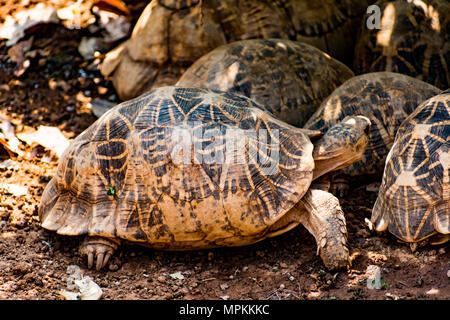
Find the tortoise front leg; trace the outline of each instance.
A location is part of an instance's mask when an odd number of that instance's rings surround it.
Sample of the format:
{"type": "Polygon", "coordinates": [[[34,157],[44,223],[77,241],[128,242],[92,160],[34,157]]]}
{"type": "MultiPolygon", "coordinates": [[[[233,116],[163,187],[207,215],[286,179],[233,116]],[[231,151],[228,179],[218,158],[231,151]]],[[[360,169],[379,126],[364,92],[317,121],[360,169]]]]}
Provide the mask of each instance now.
{"type": "Polygon", "coordinates": [[[83,256],[87,256],[87,260],[88,268],[91,269],[93,265],[95,258],[96,262],[96,270],[99,270],[106,266],[109,259],[118,247],[120,244],[120,240],[101,237],[95,236],[87,236],[84,240],[80,247],[80,252],[83,256]]]}
{"type": "Polygon", "coordinates": [[[338,197],[342,197],[347,196],[350,188],[350,183],[349,185],[348,177],[343,174],[337,174],[332,177],[330,188],[331,193],[338,197]]]}
{"type": "Polygon", "coordinates": [[[344,215],[337,198],[327,191],[316,189],[312,186],[297,205],[298,220],[315,238],[317,245],[317,254],[320,255],[325,265],[329,269],[339,269],[350,265],[349,255],[349,251],[347,247],[347,234],[346,223],[344,215]]]}

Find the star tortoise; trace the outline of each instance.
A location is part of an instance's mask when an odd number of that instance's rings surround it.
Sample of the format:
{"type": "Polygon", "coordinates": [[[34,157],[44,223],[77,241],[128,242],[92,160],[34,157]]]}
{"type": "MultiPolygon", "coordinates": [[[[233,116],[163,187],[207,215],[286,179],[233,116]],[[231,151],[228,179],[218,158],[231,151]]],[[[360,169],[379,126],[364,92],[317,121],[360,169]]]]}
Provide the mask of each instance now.
{"type": "Polygon", "coordinates": [[[369,135],[369,143],[361,160],[333,174],[332,192],[341,197],[345,194],[350,183],[367,180],[381,180],[386,157],[394,142],[394,138],[401,123],[425,100],[440,93],[440,89],[418,79],[398,73],[386,72],[374,72],[353,77],[345,82],[323,101],[319,109],[310,118],[304,127],[313,130],[319,130],[324,132],[347,116],[354,115],[360,115],[365,116],[371,120],[369,135]]]}
{"type": "Polygon", "coordinates": [[[238,41],[218,47],[196,61],[180,78],[176,85],[186,87],[196,87],[237,93],[248,97],[263,106],[269,111],[282,120],[298,127],[302,127],[309,118],[316,110],[324,99],[330,95],[335,89],[345,81],[354,76],[353,72],[346,66],[315,47],[304,43],[279,39],[258,39],[238,41]]]}
{"type": "Polygon", "coordinates": [[[425,101],[403,122],[399,129],[392,147],[387,158],[382,182],[376,202],[374,206],[371,220],[376,230],[381,231],[387,230],[403,241],[410,243],[413,250],[417,247],[418,243],[433,236],[432,243],[441,243],[450,240],[450,90],[447,90],[425,101]]]}
{"type": "Polygon", "coordinates": [[[360,31],[355,47],[354,69],[356,73],[364,73],[378,71],[388,71],[402,73],[432,84],[443,90],[450,87],[450,0],[416,0],[412,1],[398,0],[380,0],[375,3],[381,10],[380,29],[375,28],[371,29],[367,28],[365,18],[360,31]]]}
{"type": "Polygon", "coordinates": [[[129,242],[165,250],[186,250],[245,245],[286,232],[301,223],[314,235],[318,246],[318,252],[328,268],[338,268],[348,265],[347,235],[344,215],[336,198],[326,191],[312,185],[312,180],[360,159],[367,144],[368,119],[360,116],[346,118],[323,135],[319,132],[293,127],[274,117],[262,107],[246,97],[202,89],[174,87],[162,87],[112,108],[74,140],[61,158],[55,175],[45,188],[39,208],[39,216],[43,227],[63,235],[86,235],[80,249],[82,254],[87,256],[88,266],[102,269],[119,244],[129,242]]]}
{"type": "Polygon", "coordinates": [[[245,0],[154,0],[149,3],[141,15],[133,30],[130,38],[108,53],[101,67],[102,75],[111,78],[117,93],[122,100],[128,100],[151,89],[166,85],[174,85],[185,70],[200,57],[221,45],[241,40],[274,38],[295,40],[309,43],[328,53],[334,58],[351,66],[357,28],[366,8],[367,0],[329,0],[321,1],[299,0],[245,0]]]}

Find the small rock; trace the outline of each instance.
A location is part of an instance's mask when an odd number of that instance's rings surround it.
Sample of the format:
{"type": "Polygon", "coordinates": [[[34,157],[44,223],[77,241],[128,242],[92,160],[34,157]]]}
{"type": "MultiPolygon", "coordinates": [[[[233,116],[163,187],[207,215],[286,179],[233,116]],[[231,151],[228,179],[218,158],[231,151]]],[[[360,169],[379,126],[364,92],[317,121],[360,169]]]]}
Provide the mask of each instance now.
{"type": "Polygon", "coordinates": [[[282,262],[279,264],[281,268],[287,268],[288,267],[286,263],[282,262]]]}
{"type": "Polygon", "coordinates": [[[221,284],[220,287],[221,290],[224,291],[230,287],[226,284],[221,284]]]}
{"type": "Polygon", "coordinates": [[[169,275],[172,279],[181,280],[185,279],[184,278],[184,277],[181,273],[180,271],[173,273],[169,275]]]}
{"type": "Polygon", "coordinates": [[[285,285],[284,284],[280,284],[279,288],[280,290],[284,290],[285,289],[285,285]]]}
{"type": "Polygon", "coordinates": [[[108,265],[110,266],[108,267],[110,271],[114,271],[113,272],[118,270],[119,268],[120,267],[116,264],[113,263],[108,265]]]}
{"type": "Polygon", "coordinates": [[[381,279],[381,268],[375,265],[369,265],[366,270],[367,282],[367,288],[373,290],[373,289],[380,290],[382,286],[381,279]]]}
{"type": "Polygon", "coordinates": [[[164,276],[159,276],[157,279],[158,282],[162,283],[166,283],[166,277],[164,276]]]}
{"type": "Polygon", "coordinates": [[[294,281],[295,279],[295,277],[294,276],[290,276],[289,279],[290,281],[294,281]]]}
{"type": "Polygon", "coordinates": [[[228,295],[224,295],[219,297],[223,300],[228,300],[229,298],[229,296],[228,295]]]}
{"type": "Polygon", "coordinates": [[[450,268],[447,272],[447,277],[450,278],[450,268]]]}
{"type": "Polygon", "coordinates": [[[179,291],[180,294],[184,295],[189,293],[189,292],[188,288],[183,287],[183,289],[182,287],[179,291]]]}
{"type": "Polygon", "coordinates": [[[76,265],[69,265],[67,268],[66,273],[70,275],[80,275],[80,271],[81,271],[80,267],[76,265]]]}

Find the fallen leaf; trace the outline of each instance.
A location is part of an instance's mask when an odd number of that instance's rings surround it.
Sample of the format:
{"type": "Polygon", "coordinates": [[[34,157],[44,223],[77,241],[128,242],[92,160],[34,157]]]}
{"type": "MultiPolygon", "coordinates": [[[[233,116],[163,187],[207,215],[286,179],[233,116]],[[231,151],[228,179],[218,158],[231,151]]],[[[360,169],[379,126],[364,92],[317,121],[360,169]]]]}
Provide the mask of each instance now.
{"type": "Polygon", "coordinates": [[[40,126],[38,130],[32,133],[22,133],[17,135],[19,139],[25,142],[32,147],[35,144],[37,144],[56,153],[58,157],[62,157],[61,156],[70,143],[70,142],[61,132],[57,127],[40,126]]]}
{"type": "Polygon", "coordinates": [[[130,14],[130,11],[124,2],[120,0],[96,0],[94,4],[94,6],[98,7],[101,10],[108,11],[120,14],[126,14],[126,15],[130,14]]]}
{"type": "Polygon", "coordinates": [[[50,5],[43,3],[38,3],[32,8],[25,10],[18,11],[14,15],[6,17],[4,23],[0,27],[0,38],[7,39],[6,45],[11,46],[15,44],[24,37],[27,30],[40,24],[54,23],[58,23],[59,21],[56,15],[56,9],[50,5]]]}
{"type": "Polygon", "coordinates": [[[28,188],[24,186],[22,186],[18,184],[12,184],[0,183],[0,188],[4,189],[13,195],[17,197],[19,197],[28,193],[28,188]]]}

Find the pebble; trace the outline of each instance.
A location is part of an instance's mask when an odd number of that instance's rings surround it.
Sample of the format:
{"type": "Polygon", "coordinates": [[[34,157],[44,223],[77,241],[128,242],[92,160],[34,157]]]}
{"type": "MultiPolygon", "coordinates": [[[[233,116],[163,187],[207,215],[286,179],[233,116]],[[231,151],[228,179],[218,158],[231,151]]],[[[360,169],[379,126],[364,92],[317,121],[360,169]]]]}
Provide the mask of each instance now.
{"type": "Polygon", "coordinates": [[[366,270],[367,282],[367,288],[373,290],[373,289],[380,290],[382,285],[381,282],[381,268],[375,265],[369,265],[366,270]]]}
{"type": "Polygon", "coordinates": [[[169,275],[172,279],[181,280],[185,279],[184,278],[184,277],[181,273],[180,271],[173,273],[169,275]]]}
{"type": "Polygon", "coordinates": [[[221,284],[220,287],[221,290],[224,291],[230,287],[226,284],[221,284]]]}
{"type": "Polygon", "coordinates": [[[447,277],[450,278],[450,268],[447,272],[447,277]]]}
{"type": "Polygon", "coordinates": [[[116,264],[109,264],[109,267],[108,267],[110,271],[114,271],[113,272],[118,270],[119,268],[120,267],[116,264]]]}
{"type": "Polygon", "coordinates": [[[289,279],[290,281],[294,281],[295,279],[295,277],[294,276],[290,276],[289,279]]]}
{"type": "Polygon", "coordinates": [[[280,290],[284,290],[285,289],[285,285],[284,284],[280,284],[279,288],[280,290]]]}
{"type": "Polygon", "coordinates": [[[157,278],[158,282],[162,283],[166,283],[166,277],[162,276],[160,276],[157,278]]]}

